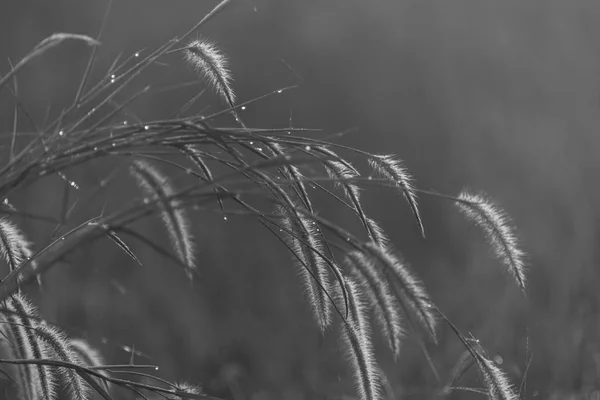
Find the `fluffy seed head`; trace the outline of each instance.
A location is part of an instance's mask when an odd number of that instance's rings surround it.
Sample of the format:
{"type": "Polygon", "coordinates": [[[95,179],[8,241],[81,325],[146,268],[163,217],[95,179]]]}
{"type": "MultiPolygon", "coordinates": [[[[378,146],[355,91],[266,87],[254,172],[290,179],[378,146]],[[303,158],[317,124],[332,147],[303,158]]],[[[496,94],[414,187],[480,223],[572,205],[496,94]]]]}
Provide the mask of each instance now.
{"type": "Polygon", "coordinates": [[[456,203],[457,206],[466,216],[483,230],[489,243],[495,255],[506,266],[517,282],[520,287],[524,292],[526,279],[524,258],[525,254],[519,247],[517,238],[513,229],[511,221],[507,214],[483,194],[474,193],[464,190],[460,194],[456,203]]]}
{"type": "Polygon", "coordinates": [[[313,222],[303,215],[296,214],[284,207],[277,207],[277,213],[282,216],[281,225],[285,230],[293,233],[294,235],[288,234],[286,240],[298,261],[298,269],[303,279],[310,303],[320,328],[323,330],[330,325],[332,317],[332,306],[326,293],[331,292],[331,285],[326,263],[319,254],[323,254],[323,246],[319,235],[313,222]]]}
{"type": "Polygon", "coordinates": [[[399,354],[401,341],[404,335],[400,313],[399,312],[400,306],[382,272],[380,268],[372,257],[370,258],[361,252],[357,251],[348,253],[347,262],[355,276],[356,280],[364,291],[373,309],[382,334],[396,358],[399,354]]]}
{"type": "Polygon", "coordinates": [[[395,184],[403,193],[410,206],[420,228],[422,236],[425,236],[424,226],[420,214],[418,207],[415,189],[412,184],[412,178],[406,169],[398,159],[391,155],[377,155],[369,158],[369,162],[373,169],[385,178],[394,182],[395,184]]]}
{"type": "Polygon", "coordinates": [[[346,290],[348,295],[349,313],[348,320],[342,323],[341,331],[342,337],[346,352],[350,362],[359,399],[364,400],[375,400],[381,398],[381,394],[380,381],[376,374],[377,367],[374,356],[372,345],[367,313],[363,298],[363,294],[357,284],[350,279],[346,279],[346,290]]]}
{"type": "MultiPolygon", "coordinates": [[[[36,337],[41,341],[42,347],[52,356],[49,358],[54,358],[68,363],[77,364],[77,356],[69,346],[66,334],[56,327],[45,323],[41,323],[36,326],[35,333],[36,337]]],[[[74,400],[89,400],[91,392],[90,387],[73,369],[58,367],[59,382],[69,397],[68,398],[74,400]]]]}
{"type": "Polygon", "coordinates": [[[215,45],[204,39],[200,39],[190,42],[185,51],[185,56],[187,60],[197,72],[205,78],[213,87],[219,96],[223,98],[229,106],[235,105],[235,95],[231,86],[232,77],[228,67],[228,63],[226,58],[215,45]]]}
{"type": "Polygon", "coordinates": [[[421,322],[433,340],[436,341],[436,334],[437,320],[434,306],[429,296],[422,283],[410,270],[406,262],[399,256],[392,252],[387,248],[372,242],[365,245],[366,251],[380,262],[384,268],[384,272],[398,301],[404,304],[408,304],[418,316],[421,322]]]}
{"type": "Polygon", "coordinates": [[[145,195],[150,197],[159,201],[159,206],[160,216],[166,228],[173,246],[180,260],[186,267],[186,272],[191,280],[191,274],[195,267],[195,259],[194,248],[191,231],[185,211],[179,204],[177,200],[170,198],[175,192],[170,183],[168,177],[148,162],[140,160],[136,160],[132,165],[131,172],[145,195]]]}
{"type": "MultiPolygon", "coordinates": [[[[98,367],[104,365],[104,360],[100,353],[95,349],[86,341],[82,339],[70,339],[68,343],[71,351],[74,355],[78,364],[87,367],[98,367]]],[[[110,393],[110,383],[100,378],[91,378],[97,380],[97,382],[106,392],[110,393]]],[[[104,372],[99,372],[104,375],[104,372]]]]}
{"type": "Polygon", "coordinates": [[[479,351],[475,349],[475,355],[476,361],[483,376],[485,385],[488,391],[489,397],[492,400],[518,400],[519,397],[505,374],[493,361],[486,357],[479,351]]]}
{"type": "MultiPolygon", "coordinates": [[[[21,230],[14,224],[5,218],[0,218],[0,255],[8,264],[10,272],[14,271],[17,268],[24,262],[30,259],[32,255],[31,244],[25,237],[21,230]]],[[[33,260],[30,266],[31,266],[33,270],[37,270],[37,265],[33,260]]],[[[39,273],[37,277],[39,283],[41,283],[41,276],[39,273]]],[[[17,281],[20,282],[22,277],[23,276],[19,275],[17,281]]]]}

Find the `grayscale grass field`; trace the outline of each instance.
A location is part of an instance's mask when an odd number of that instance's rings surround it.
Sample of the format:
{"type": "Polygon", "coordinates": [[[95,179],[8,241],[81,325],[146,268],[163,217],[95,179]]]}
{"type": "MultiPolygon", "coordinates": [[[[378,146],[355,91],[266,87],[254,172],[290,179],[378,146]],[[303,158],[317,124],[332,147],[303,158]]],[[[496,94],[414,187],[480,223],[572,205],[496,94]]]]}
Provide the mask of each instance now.
{"type": "MultiPolygon", "coordinates": [[[[103,52],[111,37],[111,21],[123,3],[108,0],[99,26],[85,32],[49,34],[11,58],[1,70],[2,126],[0,177],[0,253],[3,267],[0,285],[0,386],[6,398],[23,400],[144,399],[474,399],[599,398],[596,342],[589,339],[597,296],[591,294],[585,310],[573,288],[540,271],[540,255],[527,247],[549,236],[530,238],[517,229],[520,223],[496,196],[484,176],[480,188],[433,163],[425,176],[435,175],[442,187],[430,189],[410,166],[415,154],[385,145],[356,125],[361,115],[345,115],[342,126],[302,127],[291,106],[298,91],[308,92],[309,103],[321,108],[318,72],[308,78],[284,59],[275,60],[295,79],[290,85],[277,82],[267,90],[238,93],[237,87],[264,78],[262,70],[236,68],[236,51],[225,51],[243,30],[228,33],[228,41],[212,39],[211,28],[232,19],[248,18],[237,0],[207,5],[191,25],[177,26],[178,33],[117,54],[103,52]],[[67,49],[80,56],[69,69],[69,88],[41,108],[29,91],[33,67],[70,60],[60,56],[67,49]],[[573,297],[563,310],[546,307],[548,286],[573,297]],[[562,342],[547,328],[564,330],[571,343],[562,342]],[[586,315],[566,326],[569,310],[586,315]]],[[[272,56],[254,58],[245,65],[273,65],[272,56]]],[[[439,155],[445,142],[423,143],[439,155]]],[[[244,3],[249,14],[259,13],[257,6],[244,3]]],[[[508,156],[505,167],[520,170],[508,156]]],[[[384,100],[377,111],[391,106],[384,100]]],[[[543,212],[531,208],[529,216],[543,212]]]]}

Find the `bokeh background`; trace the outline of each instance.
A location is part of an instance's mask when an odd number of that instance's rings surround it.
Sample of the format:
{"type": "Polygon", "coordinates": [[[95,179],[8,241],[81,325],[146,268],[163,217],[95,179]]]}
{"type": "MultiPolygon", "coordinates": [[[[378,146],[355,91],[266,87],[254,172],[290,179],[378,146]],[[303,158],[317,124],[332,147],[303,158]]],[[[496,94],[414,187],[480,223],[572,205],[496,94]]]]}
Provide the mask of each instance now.
{"type": "MultiPolygon", "coordinates": [[[[369,151],[398,154],[415,177],[418,187],[455,195],[464,187],[485,190],[513,217],[530,264],[527,298],[522,295],[492,257],[480,232],[461,217],[447,200],[420,196],[427,238],[422,240],[403,200],[389,191],[374,189],[365,191],[366,208],[381,224],[427,286],[434,300],[462,330],[477,337],[519,386],[528,363],[525,398],[565,398],[571,395],[590,396],[600,388],[598,225],[598,188],[600,108],[600,5],[590,0],[471,1],[393,0],[239,0],[203,28],[201,34],[215,41],[229,57],[239,99],[247,100],[286,85],[300,85],[293,91],[252,104],[242,114],[249,126],[268,127],[293,126],[323,128],[330,132],[356,127],[358,131],[337,140],[369,151]]],[[[183,273],[142,245],[130,243],[144,265],[139,267],[111,243],[99,242],[76,252],[70,260],[48,273],[43,291],[30,288],[43,316],[62,325],[70,334],[87,336],[111,363],[130,360],[124,345],[142,352],[134,361],[159,364],[161,377],[201,382],[210,394],[235,399],[312,399],[354,394],[335,329],[322,338],[310,316],[289,253],[257,223],[247,218],[197,212],[192,214],[202,280],[190,287],[183,273]]],[[[93,77],[97,79],[116,56],[152,48],[187,30],[215,5],[208,0],[114,0],[93,77]]],[[[5,71],[39,41],[55,31],[96,35],[108,2],[104,0],[8,1],[0,14],[0,71],[5,71]]],[[[38,122],[71,103],[91,49],[71,42],[49,52],[19,73],[19,98],[38,122]]],[[[158,119],[167,115],[201,89],[201,84],[166,92],[158,88],[197,79],[178,56],[170,56],[141,76],[132,87],[153,86],[151,92],[131,107],[137,117],[158,119]]],[[[378,360],[398,398],[433,398],[438,385],[413,336],[408,338],[397,363],[378,345],[378,360]]],[[[16,194],[9,200],[22,209],[52,216],[60,212],[64,191],[60,180],[49,178],[16,194]]],[[[77,205],[72,219],[77,222],[128,201],[136,192],[125,173],[111,190],[77,205]]],[[[451,333],[442,328],[439,345],[426,344],[443,381],[463,351],[451,333]]],[[[70,193],[69,201],[84,197],[110,169],[102,162],[69,172],[82,189],[70,193]]],[[[17,221],[37,247],[48,241],[55,226],[17,217],[17,221]]],[[[10,95],[0,94],[0,126],[3,133],[12,130],[13,104],[10,95]]],[[[135,226],[160,242],[166,239],[158,220],[147,220],[135,226]]],[[[206,93],[193,110],[219,109],[219,99],[206,93]]],[[[346,223],[335,208],[323,203],[322,213],[346,223]]],[[[472,370],[461,383],[476,387],[477,374],[472,370]]],[[[458,393],[454,398],[470,398],[477,395],[458,393]]]]}

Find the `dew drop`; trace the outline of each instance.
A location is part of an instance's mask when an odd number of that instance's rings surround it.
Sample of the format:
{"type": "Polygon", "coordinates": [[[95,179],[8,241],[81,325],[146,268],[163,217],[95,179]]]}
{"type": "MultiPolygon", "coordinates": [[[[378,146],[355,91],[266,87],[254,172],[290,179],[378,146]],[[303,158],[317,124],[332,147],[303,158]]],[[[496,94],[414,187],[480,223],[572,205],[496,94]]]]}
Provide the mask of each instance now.
{"type": "Polygon", "coordinates": [[[5,198],[3,201],[4,204],[8,204],[9,203],[8,198],[5,198]]]}
{"type": "Polygon", "coordinates": [[[111,144],[112,147],[116,147],[116,144],[114,143],[111,144]]]}
{"type": "Polygon", "coordinates": [[[258,151],[262,152],[262,148],[261,147],[257,147],[257,149],[258,151]]]}
{"type": "Polygon", "coordinates": [[[110,83],[114,83],[115,81],[115,79],[111,79],[110,82],[110,83]]]}
{"type": "Polygon", "coordinates": [[[253,145],[255,143],[252,141],[250,141],[250,145],[253,145]]]}
{"type": "Polygon", "coordinates": [[[223,217],[224,221],[227,221],[227,219],[228,221],[227,216],[225,216],[223,217]]]}
{"type": "Polygon", "coordinates": [[[111,80],[114,80],[115,79],[115,75],[113,73],[111,76],[111,80]]]}
{"type": "Polygon", "coordinates": [[[149,204],[150,202],[151,201],[147,198],[144,198],[143,201],[144,204],[149,204]]]}
{"type": "Polygon", "coordinates": [[[290,135],[291,133],[291,131],[287,131],[287,134],[290,135]]]}
{"type": "Polygon", "coordinates": [[[139,53],[137,51],[134,55],[134,57],[139,57],[139,53]]]}
{"type": "Polygon", "coordinates": [[[305,145],[305,150],[308,151],[312,150],[311,149],[311,147],[307,145],[306,147],[305,145]]]}
{"type": "Polygon", "coordinates": [[[369,177],[366,179],[371,180],[373,179],[372,176],[367,176],[369,177]]]}
{"type": "Polygon", "coordinates": [[[155,368],[155,371],[158,371],[159,369],[159,368],[157,365],[155,368]]]}
{"type": "Polygon", "coordinates": [[[280,90],[277,91],[278,94],[280,94],[284,91],[280,89],[280,90]]]}
{"type": "Polygon", "coordinates": [[[60,130],[58,134],[60,135],[58,136],[63,136],[64,135],[64,131],[62,130],[60,130]]]}
{"type": "Polygon", "coordinates": [[[149,130],[149,126],[147,124],[145,127],[144,125],[144,130],[147,130],[145,131],[149,130]]]}
{"type": "Polygon", "coordinates": [[[124,120],[123,123],[123,125],[127,125],[127,120],[124,120]]]}
{"type": "Polygon", "coordinates": [[[98,147],[94,147],[93,149],[94,151],[98,151],[98,147]]]}
{"type": "Polygon", "coordinates": [[[246,106],[242,106],[241,109],[242,110],[246,110],[246,106]]]}
{"type": "Polygon", "coordinates": [[[70,181],[69,183],[73,188],[78,189],[79,189],[79,187],[74,181],[70,181]]]}

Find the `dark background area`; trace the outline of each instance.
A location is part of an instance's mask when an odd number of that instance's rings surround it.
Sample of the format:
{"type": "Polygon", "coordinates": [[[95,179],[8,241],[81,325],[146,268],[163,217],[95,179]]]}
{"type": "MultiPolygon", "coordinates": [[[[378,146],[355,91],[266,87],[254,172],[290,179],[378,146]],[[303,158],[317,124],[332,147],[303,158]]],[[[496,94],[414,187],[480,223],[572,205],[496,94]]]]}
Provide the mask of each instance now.
{"type": "MultiPolygon", "coordinates": [[[[200,31],[228,54],[239,100],[247,100],[283,86],[298,84],[300,88],[250,105],[242,114],[248,126],[267,127],[294,126],[322,128],[331,132],[356,127],[360,130],[337,140],[373,152],[399,154],[420,187],[455,195],[464,187],[485,190],[513,217],[530,264],[527,298],[523,297],[490,253],[480,231],[463,219],[449,201],[423,195],[420,200],[428,239],[421,239],[404,200],[387,190],[365,190],[365,205],[426,284],[435,302],[463,330],[479,338],[490,354],[502,356],[502,366],[518,386],[524,374],[528,355],[533,357],[527,378],[527,399],[600,391],[599,300],[597,182],[599,139],[600,6],[593,1],[488,1],[374,0],[236,1],[200,31]]],[[[43,315],[76,335],[85,334],[111,362],[125,362],[131,356],[119,346],[133,346],[151,358],[137,357],[137,362],[161,365],[161,377],[201,382],[214,395],[254,399],[296,399],[354,393],[334,329],[322,341],[303,298],[302,288],[285,249],[256,222],[246,218],[191,212],[198,250],[198,267],[204,279],[190,287],[183,273],[142,245],[131,244],[144,266],[137,266],[111,243],[100,242],[77,251],[70,263],[54,269],[46,278],[43,292],[30,288],[43,315]]],[[[214,2],[191,0],[115,0],[110,14],[94,77],[99,77],[117,55],[150,49],[187,30],[212,8],[214,2]]],[[[0,71],[4,71],[43,38],[56,31],[97,35],[107,1],[7,1],[0,16],[0,71]]],[[[53,50],[26,67],[19,75],[19,98],[37,120],[43,120],[49,106],[54,116],[72,100],[91,50],[82,44],[70,43],[53,50]]],[[[379,361],[398,396],[422,398],[437,385],[413,337],[408,338],[397,363],[378,345],[379,361]]],[[[64,193],[60,179],[48,178],[9,199],[20,208],[50,215],[58,214],[64,193]]],[[[201,84],[171,92],[152,91],[131,107],[141,119],[161,119],[198,92],[201,84]]],[[[134,85],[158,87],[197,79],[180,57],[173,54],[138,78],[134,85]]],[[[135,195],[133,181],[123,175],[112,190],[77,206],[74,218],[80,220],[99,214],[103,206],[115,208],[135,195]]],[[[463,350],[448,330],[441,329],[439,345],[426,345],[444,380],[463,350]]],[[[69,172],[81,187],[71,200],[94,188],[108,169],[100,163],[69,172]]],[[[47,242],[55,226],[24,219],[17,221],[37,246],[47,242]]],[[[13,100],[4,92],[0,97],[0,127],[4,133],[12,129],[13,100]]],[[[166,239],[159,220],[150,219],[135,226],[159,240],[166,239]]],[[[222,107],[216,97],[206,93],[194,110],[222,107]]],[[[322,213],[346,223],[334,207],[323,203],[322,213]]],[[[474,370],[462,383],[477,386],[474,370]]]]}

